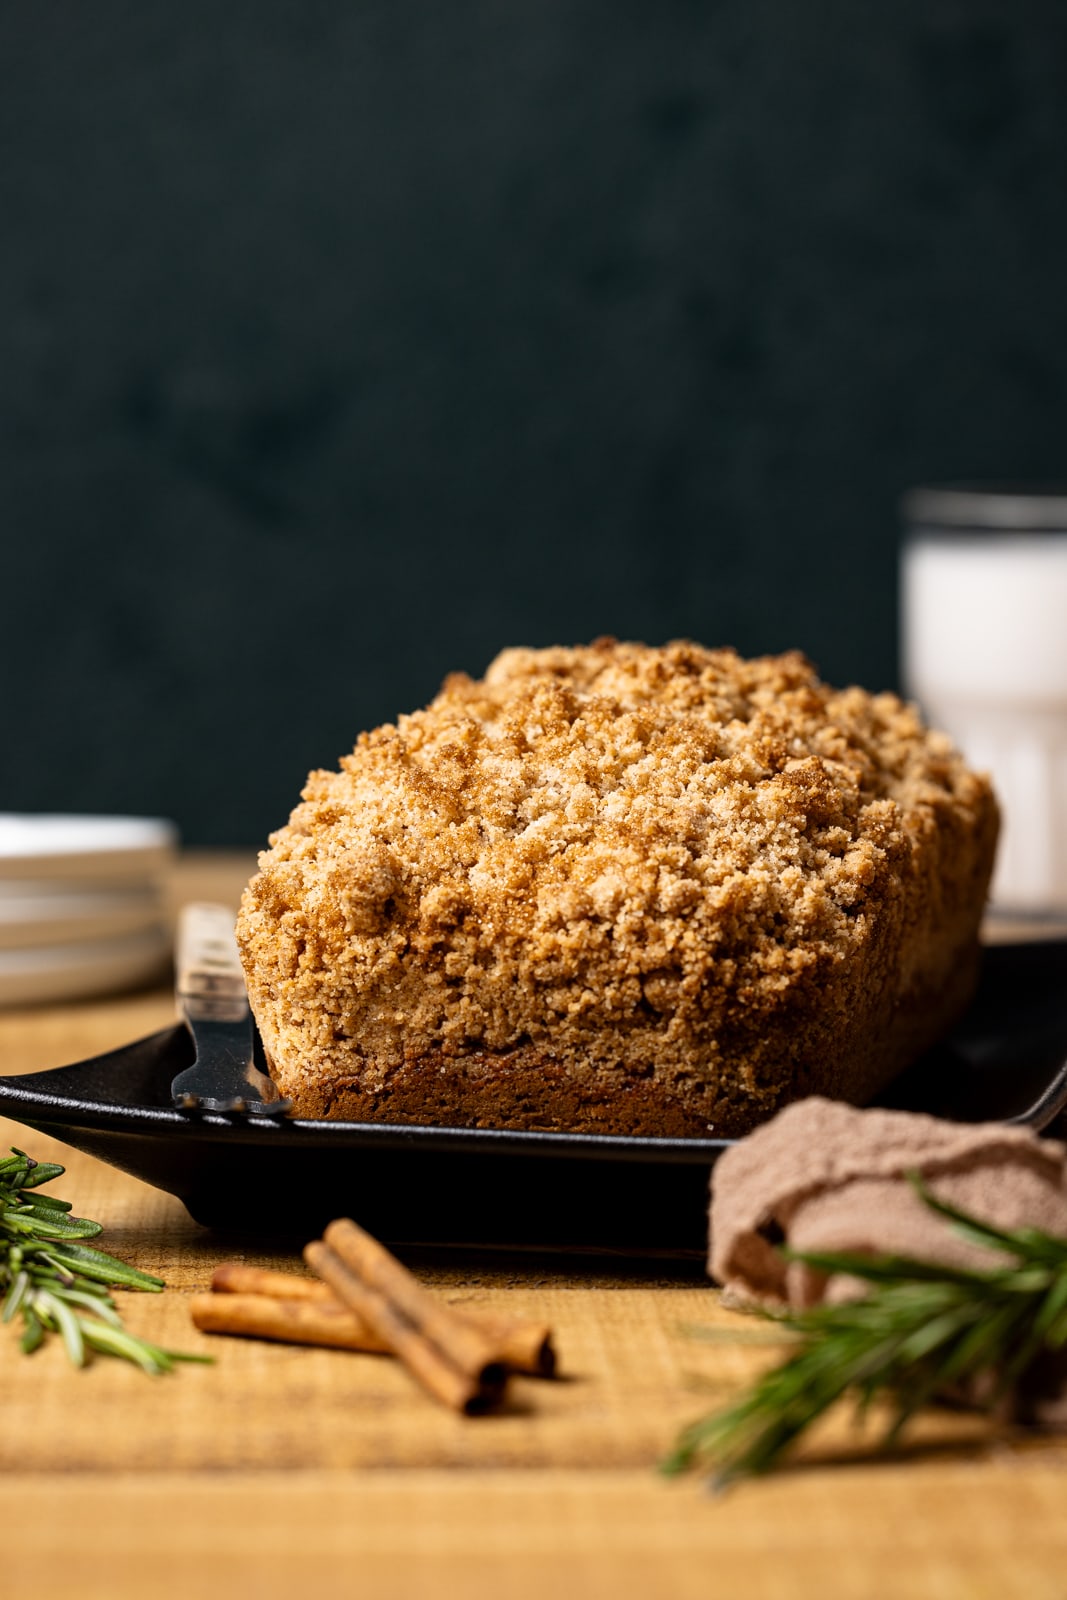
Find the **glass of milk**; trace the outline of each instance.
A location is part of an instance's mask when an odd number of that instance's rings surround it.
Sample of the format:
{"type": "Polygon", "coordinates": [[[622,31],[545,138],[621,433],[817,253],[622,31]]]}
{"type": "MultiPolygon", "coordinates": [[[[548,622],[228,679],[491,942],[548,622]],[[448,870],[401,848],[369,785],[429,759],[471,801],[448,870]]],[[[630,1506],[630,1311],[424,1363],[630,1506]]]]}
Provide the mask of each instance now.
{"type": "Polygon", "coordinates": [[[972,766],[990,772],[1002,809],[1002,830],[992,894],[996,910],[1052,914],[1067,912],[1067,490],[961,487],[916,489],[902,504],[907,533],[902,559],[902,659],[906,691],[920,702],[928,722],[949,732],[972,766]]]}

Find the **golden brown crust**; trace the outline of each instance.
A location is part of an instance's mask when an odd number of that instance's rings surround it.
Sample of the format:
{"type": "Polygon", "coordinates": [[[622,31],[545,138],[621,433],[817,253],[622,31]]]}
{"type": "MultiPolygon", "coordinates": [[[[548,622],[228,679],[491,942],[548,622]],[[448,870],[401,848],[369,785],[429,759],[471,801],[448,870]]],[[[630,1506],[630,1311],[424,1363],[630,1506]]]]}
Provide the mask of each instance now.
{"type": "Polygon", "coordinates": [[[338,773],[314,772],[288,826],[276,833],[244,898],[238,928],[253,1007],[279,1083],[303,1116],[688,1135],[741,1133],[788,1100],[814,1090],[864,1101],[951,1022],[967,999],[995,840],[997,814],[988,783],[894,696],[830,690],[798,653],[752,661],[682,642],[657,649],[602,640],[587,648],[504,651],[480,682],[453,675],[430,707],[363,736],[338,773]]]}

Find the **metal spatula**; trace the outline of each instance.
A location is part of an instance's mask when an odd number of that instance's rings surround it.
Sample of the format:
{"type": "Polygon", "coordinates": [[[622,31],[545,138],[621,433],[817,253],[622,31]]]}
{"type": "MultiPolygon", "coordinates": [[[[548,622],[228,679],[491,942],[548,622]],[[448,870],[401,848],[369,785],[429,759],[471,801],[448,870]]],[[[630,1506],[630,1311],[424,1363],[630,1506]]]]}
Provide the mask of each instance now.
{"type": "Polygon", "coordinates": [[[191,1033],[197,1050],[194,1065],[177,1075],[170,1086],[174,1104],[181,1109],[263,1117],[282,1116],[291,1108],[268,1075],[256,1066],[253,1053],[254,1029],[234,934],[234,914],[221,904],[193,903],[182,909],[178,926],[176,998],[179,1012],[191,1033]]]}

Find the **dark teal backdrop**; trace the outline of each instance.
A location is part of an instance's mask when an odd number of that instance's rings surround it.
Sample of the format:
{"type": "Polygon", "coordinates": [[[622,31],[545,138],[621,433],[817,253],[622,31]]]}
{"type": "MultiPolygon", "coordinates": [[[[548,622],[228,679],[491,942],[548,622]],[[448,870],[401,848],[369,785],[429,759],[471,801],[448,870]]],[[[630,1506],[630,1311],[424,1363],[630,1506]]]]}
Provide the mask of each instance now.
{"type": "Polygon", "coordinates": [[[172,814],[195,843],[257,842],[287,814],[309,765],[332,764],[360,729],[424,701],[451,667],[479,670],[502,644],[686,635],[751,651],[803,646],[831,679],[885,686],[895,680],[896,499],[915,480],[961,477],[1063,477],[1067,395],[1067,7],[1059,0],[448,0],[133,3],[36,0],[0,18],[0,658],[4,699],[0,808],[125,809],[172,814]]]}

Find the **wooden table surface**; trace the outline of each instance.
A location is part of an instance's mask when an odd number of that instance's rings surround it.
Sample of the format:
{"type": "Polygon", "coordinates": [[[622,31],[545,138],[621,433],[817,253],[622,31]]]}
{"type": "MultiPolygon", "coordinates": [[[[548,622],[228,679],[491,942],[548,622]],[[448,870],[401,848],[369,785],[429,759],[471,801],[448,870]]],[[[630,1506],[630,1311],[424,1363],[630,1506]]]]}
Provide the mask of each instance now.
{"type": "MultiPolygon", "coordinates": [[[[165,1295],[123,1297],[127,1325],[166,1345],[212,1352],[217,1362],[153,1380],[113,1360],[75,1372],[55,1346],[23,1358],[9,1329],[0,1329],[0,1522],[9,1592],[35,1593],[42,1581],[80,1597],[316,1592],[381,1596],[568,1597],[840,1597],[1067,1598],[1067,1440],[994,1437],[974,1421],[925,1423],[903,1457],[871,1462],[843,1420],[835,1422],[797,1467],[715,1498],[697,1480],[665,1481],[655,1467],[681,1425],[731,1394],[775,1354],[751,1341],[751,1323],[724,1310],[698,1269],[622,1263],[608,1269],[478,1256],[411,1263],[451,1301],[549,1317],[556,1330],[565,1381],[520,1383],[507,1413],[478,1419],[458,1419],[426,1401],[391,1360],[203,1336],[192,1329],[186,1303],[222,1258],[297,1267],[261,1236],[223,1244],[193,1223],[178,1202],[96,1161],[5,1121],[0,1138],[68,1166],[55,1191],[106,1225],[101,1246],[167,1279],[165,1295]],[[694,1338],[692,1327],[718,1327],[715,1341],[694,1338]]],[[[164,1026],[173,1016],[169,993],[159,992],[0,1013],[1,1070],[8,1074],[71,1062],[164,1026]]],[[[177,876],[176,897],[235,900],[251,859],[186,857],[177,876]]]]}

